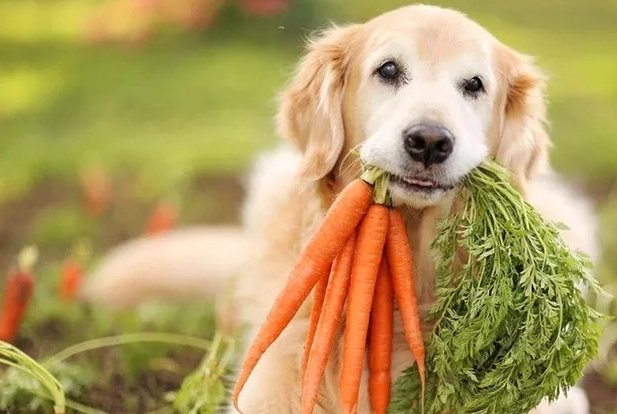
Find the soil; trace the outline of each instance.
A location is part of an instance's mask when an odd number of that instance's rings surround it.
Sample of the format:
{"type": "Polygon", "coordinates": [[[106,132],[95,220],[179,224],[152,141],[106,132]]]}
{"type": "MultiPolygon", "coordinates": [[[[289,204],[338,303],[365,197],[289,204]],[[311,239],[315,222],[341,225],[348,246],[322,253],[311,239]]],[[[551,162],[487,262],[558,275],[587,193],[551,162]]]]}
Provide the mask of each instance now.
{"type": "Polygon", "coordinates": [[[591,405],[592,414],[615,414],[617,411],[617,388],[608,383],[601,375],[596,372],[590,372],[584,377],[583,386],[586,392],[591,405]]]}
{"type": "Polygon", "coordinates": [[[174,369],[154,369],[141,373],[135,381],[127,382],[123,373],[113,371],[118,364],[108,352],[97,356],[103,362],[102,366],[107,368],[110,372],[105,374],[105,379],[96,382],[86,394],[80,397],[80,403],[111,413],[144,413],[154,411],[165,405],[164,398],[165,394],[179,389],[185,376],[194,370],[203,356],[202,352],[189,350],[179,353],[175,353],[166,357],[174,361],[174,369]]]}

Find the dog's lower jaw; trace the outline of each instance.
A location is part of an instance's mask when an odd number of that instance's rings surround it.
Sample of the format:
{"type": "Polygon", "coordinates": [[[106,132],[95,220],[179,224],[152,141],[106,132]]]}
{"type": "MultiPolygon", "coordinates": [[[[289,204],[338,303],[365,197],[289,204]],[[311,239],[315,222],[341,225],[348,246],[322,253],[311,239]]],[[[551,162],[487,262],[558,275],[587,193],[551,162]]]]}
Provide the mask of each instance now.
{"type": "Polygon", "coordinates": [[[421,210],[430,207],[442,206],[445,208],[449,208],[458,190],[457,186],[449,190],[437,189],[429,191],[410,191],[397,184],[392,184],[390,188],[390,193],[394,207],[408,207],[417,210],[421,210]]]}

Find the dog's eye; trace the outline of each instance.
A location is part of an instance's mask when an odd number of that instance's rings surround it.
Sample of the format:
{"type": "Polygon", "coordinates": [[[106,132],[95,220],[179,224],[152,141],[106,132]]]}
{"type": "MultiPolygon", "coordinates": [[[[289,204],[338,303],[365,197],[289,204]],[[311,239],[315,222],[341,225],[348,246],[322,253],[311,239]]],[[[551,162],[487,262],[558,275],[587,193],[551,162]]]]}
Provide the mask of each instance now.
{"type": "Polygon", "coordinates": [[[398,67],[394,61],[388,61],[379,67],[378,71],[377,71],[380,77],[385,80],[392,80],[398,78],[400,72],[398,67]]]}
{"type": "Polygon", "coordinates": [[[484,89],[483,83],[479,77],[476,76],[472,78],[465,81],[463,85],[465,93],[475,96],[484,89]]]}

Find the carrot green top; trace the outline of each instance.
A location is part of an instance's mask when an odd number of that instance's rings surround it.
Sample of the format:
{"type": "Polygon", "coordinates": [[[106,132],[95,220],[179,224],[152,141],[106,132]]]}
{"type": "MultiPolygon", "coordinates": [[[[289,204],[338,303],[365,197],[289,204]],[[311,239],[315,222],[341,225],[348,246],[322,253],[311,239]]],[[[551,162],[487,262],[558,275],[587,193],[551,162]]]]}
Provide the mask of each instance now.
{"type": "MultiPolygon", "coordinates": [[[[589,259],[569,249],[559,236],[560,226],[547,221],[510,185],[508,171],[489,160],[466,176],[461,194],[462,206],[439,225],[438,234],[433,244],[436,261],[436,302],[428,317],[435,326],[427,347],[426,414],[443,413],[524,414],[537,406],[543,398],[555,399],[562,390],[566,390],[581,377],[583,369],[596,354],[599,334],[596,319],[602,316],[586,304],[578,287],[583,284],[598,292],[598,287],[591,274],[589,259]],[[465,259],[459,253],[462,249],[469,254],[465,259]]],[[[420,386],[414,366],[398,377],[389,409],[390,414],[411,414],[420,412],[420,386]]]]}
{"type": "Polygon", "coordinates": [[[361,177],[363,180],[374,187],[373,196],[373,203],[380,204],[391,205],[388,191],[390,175],[379,168],[374,166],[366,166],[361,177]]]}

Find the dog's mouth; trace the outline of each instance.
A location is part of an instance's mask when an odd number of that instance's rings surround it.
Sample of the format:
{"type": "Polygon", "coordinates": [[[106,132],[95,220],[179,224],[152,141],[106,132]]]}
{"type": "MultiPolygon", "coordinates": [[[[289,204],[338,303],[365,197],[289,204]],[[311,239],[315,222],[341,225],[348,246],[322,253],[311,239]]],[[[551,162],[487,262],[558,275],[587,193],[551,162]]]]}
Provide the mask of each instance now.
{"type": "Polygon", "coordinates": [[[392,175],[390,179],[392,184],[397,186],[408,192],[423,193],[433,193],[439,191],[448,191],[453,189],[457,184],[447,184],[441,183],[434,179],[425,177],[392,175]]]}

